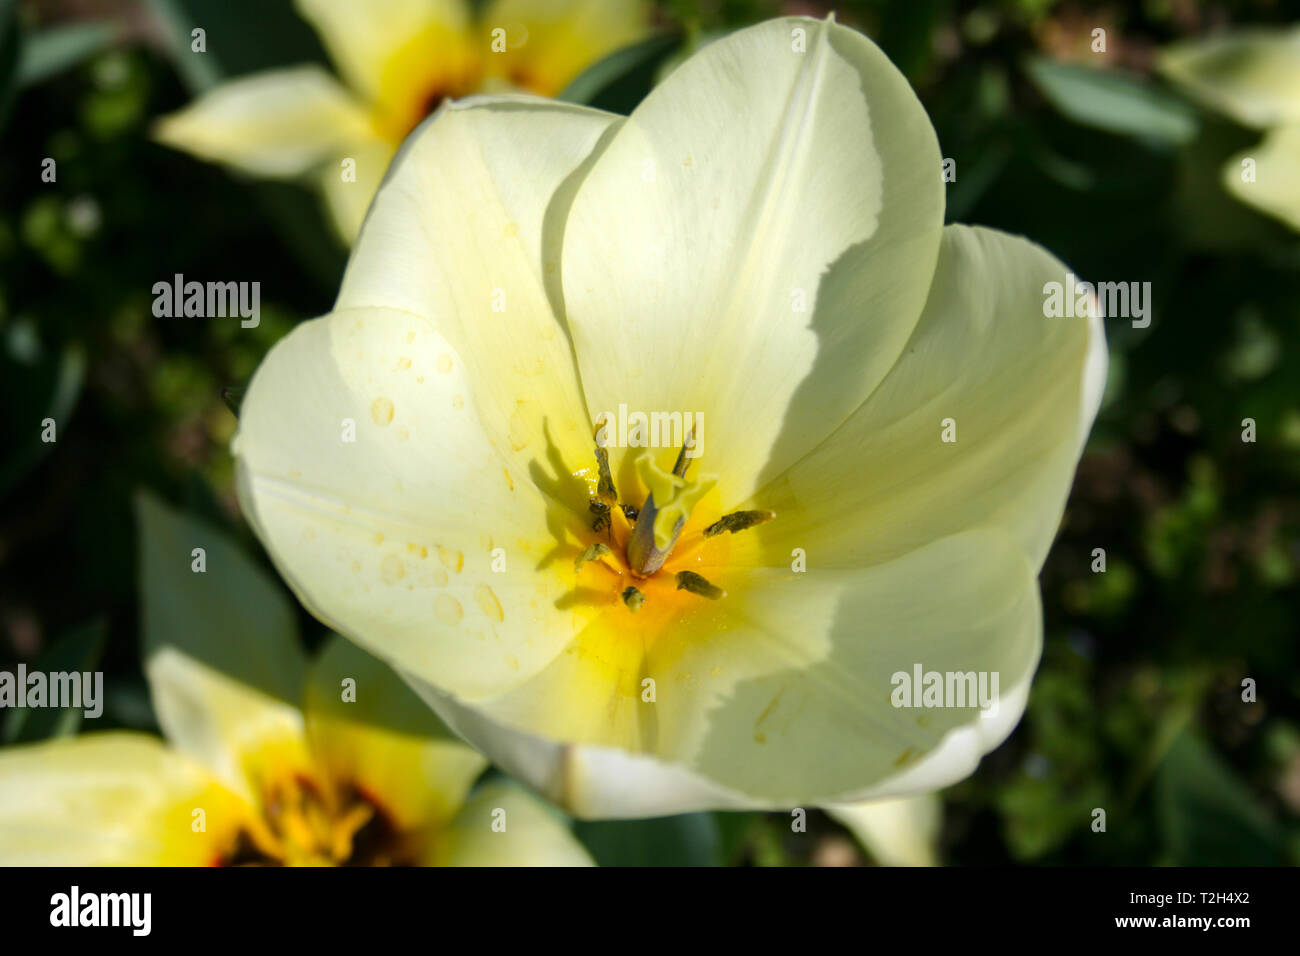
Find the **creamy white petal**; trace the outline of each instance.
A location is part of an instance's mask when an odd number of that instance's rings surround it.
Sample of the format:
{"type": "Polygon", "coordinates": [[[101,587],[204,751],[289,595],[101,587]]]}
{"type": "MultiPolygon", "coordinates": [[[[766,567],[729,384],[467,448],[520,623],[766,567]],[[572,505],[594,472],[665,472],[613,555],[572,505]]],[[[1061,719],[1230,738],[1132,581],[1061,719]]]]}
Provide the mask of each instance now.
{"type": "Polygon", "coordinates": [[[1261,143],[1238,154],[1226,163],[1223,170],[1223,181],[1226,188],[1241,201],[1281,221],[1296,231],[1300,231],[1300,121],[1292,125],[1278,127],[1266,134],[1261,143]],[[1246,178],[1245,160],[1251,160],[1250,179],[1246,178]]]}
{"type": "Polygon", "coordinates": [[[302,175],[360,145],[375,141],[375,132],[365,110],[326,72],[318,66],[301,66],[234,79],[201,96],[183,110],[160,119],[153,134],[161,142],[209,161],[220,162],[257,176],[287,178],[302,175]]]}
{"type": "Polygon", "coordinates": [[[1261,128],[1284,123],[1300,123],[1300,25],[1285,29],[1254,27],[1174,44],[1162,51],[1158,62],[1164,74],[1208,105],[1233,117],[1244,124],[1261,128]]]}
{"type": "MultiPolygon", "coordinates": [[[[488,435],[525,474],[529,463],[545,459],[549,443],[565,462],[564,475],[592,466],[592,428],[581,399],[571,347],[562,317],[557,317],[560,243],[568,197],[586,161],[616,117],[598,111],[526,97],[479,97],[444,108],[411,136],[393,160],[353,252],[335,308],[386,307],[424,317],[448,342],[458,366],[466,370],[473,387],[472,397],[488,435]]],[[[572,486],[572,507],[586,513],[586,488],[572,486]]]]}
{"type": "Polygon", "coordinates": [[[560,598],[572,588],[572,556],[560,548],[549,524],[546,450],[538,447],[533,467],[490,439],[478,402],[494,400],[475,384],[451,345],[419,315],[389,309],[348,309],[302,324],[274,347],[258,370],[243,401],[235,446],[241,507],[291,589],[320,620],[387,661],[437,677],[459,693],[475,696],[502,691],[546,665],[582,623],[580,612],[564,608],[560,598]]]}
{"type": "Polygon", "coordinates": [[[586,482],[573,472],[595,466],[564,325],[551,313],[547,285],[558,260],[556,194],[574,176],[613,118],[603,113],[528,98],[504,97],[445,108],[418,130],[394,159],[353,252],[335,314],[302,327],[275,348],[256,374],[242,408],[238,445],[241,501],[281,572],[305,604],[335,629],[404,668],[438,675],[449,689],[471,696],[499,692],[543,667],[584,624],[589,612],[562,602],[572,583],[575,533],[590,528],[586,482]],[[346,440],[347,421],[355,424],[355,443],[346,440]]]}
{"type": "Polygon", "coordinates": [[[491,782],[478,790],[449,826],[437,834],[428,863],[432,865],[486,867],[509,866],[557,867],[562,866],[593,866],[593,861],[559,816],[521,787],[508,782],[491,782]]]}
{"type": "Polygon", "coordinates": [[[393,147],[387,142],[377,140],[360,144],[320,168],[318,179],[331,220],[337,233],[344,243],[350,245],[355,241],[368,210],[394,152],[393,147]]]}
{"type": "Polygon", "coordinates": [[[1068,285],[1067,267],[1030,241],[989,230],[952,226],[945,230],[943,250],[926,310],[897,364],[870,397],[832,436],[754,495],[750,505],[775,509],[779,518],[737,541],[732,559],[784,567],[794,548],[804,549],[809,567],[859,567],[895,557],[932,540],[970,528],[990,526],[1008,529],[1021,543],[1036,569],[1040,566],[1056,533],[1079,456],[1100,402],[1107,364],[1101,318],[1046,316],[1047,284],[1068,285]]]}
{"type": "Polygon", "coordinates": [[[404,678],[460,736],[488,754],[497,766],[528,784],[573,815],[584,819],[648,817],[695,811],[702,808],[747,809],[762,807],[762,802],[716,784],[682,766],[653,757],[606,747],[572,745],[506,727],[490,719],[484,712],[461,703],[418,676],[407,673],[404,678]]]}
{"type": "Polygon", "coordinates": [[[944,202],[939,149],[928,118],[906,81],[871,40],[832,22],[789,17],[739,31],[702,49],[653,90],[601,152],[574,198],[564,235],[563,288],[590,411],[698,412],[704,415],[702,468],[718,474],[724,505],[743,499],[758,486],[760,472],[779,472],[833,430],[866,396],[892,366],[920,313],[937,254],[944,202]]]}
{"type": "Polygon", "coordinates": [[[252,808],[223,788],[197,764],[142,733],[107,732],[0,750],[0,866],[110,866],[213,865],[234,844],[237,834],[252,818],[252,808]]]}
{"type": "Polygon", "coordinates": [[[927,793],[916,796],[826,807],[827,812],[850,830],[877,863],[886,866],[932,866],[936,864],[936,842],[942,819],[942,803],[937,794],[927,793]]]}

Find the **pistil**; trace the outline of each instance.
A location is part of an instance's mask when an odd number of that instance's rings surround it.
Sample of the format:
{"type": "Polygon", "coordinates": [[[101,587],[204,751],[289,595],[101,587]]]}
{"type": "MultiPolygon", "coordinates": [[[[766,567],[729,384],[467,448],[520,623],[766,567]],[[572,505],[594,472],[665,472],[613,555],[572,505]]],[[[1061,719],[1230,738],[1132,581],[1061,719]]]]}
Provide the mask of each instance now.
{"type": "Polygon", "coordinates": [[[672,472],[664,472],[648,453],[636,461],[637,473],[649,493],[638,514],[637,520],[627,547],[627,559],[633,574],[645,577],[658,571],[670,554],[692,509],[716,483],[716,476],[704,475],[689,481],[685,476],[689,461],[685,457],[683,449],[672,472]]]}

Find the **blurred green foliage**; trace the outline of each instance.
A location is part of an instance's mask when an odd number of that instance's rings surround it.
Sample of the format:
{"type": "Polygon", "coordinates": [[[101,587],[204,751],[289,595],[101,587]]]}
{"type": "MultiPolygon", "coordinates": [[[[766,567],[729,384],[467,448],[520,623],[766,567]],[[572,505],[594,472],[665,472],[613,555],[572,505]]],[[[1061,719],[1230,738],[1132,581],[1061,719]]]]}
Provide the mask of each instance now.
{"type": "MultiPolygon", "coordinates": [[[[1042,580],[1046,627],[1044,658],[1023,723],[972,778],[946,791],[941,856],[949,863],[1261,864],[1300,861],[1300,591],[1300,293],[1300,237],[1226,197],[1217,177],[1224,159],[1259,135],[1196,109],[1152,77],[1152,54],[1168,41],[1216,26],[1287,22],[1297,12],[1280,1],[1096,3],[1047,0],[870,0],[837,4],[838,17],[873,36],[912,80],[936,125],[944,155],[958,161],[947,216],[1032,236],[1084,277],[1153,283],[1155,311],[1149,328],[1108,321],[1112,366],[1105,402],[1042,580]],[[1107,52],[1090,51],[1091,30],[1107,29],[1107,52]],[[1242,703],[1243,680],[1257,683],[1257,701],[1242,703]],[[1093,831],[1094,808],[1107,810],[1106,832],[1093,831]],[[1106,550],[1106,572],[1092,571],[1096,547],[1106,550]],[[1245,418],[1256,422],[1256,442],[1242,442],[1245,418]]],[[[285,2],[166,0],[93,4],[94,20],[73,20],[77,5],[0,2],[0,191],[0,662],[99,659],[106,672],[106,726],[153,726],[141,675],[132,492],[144,486],[233,533],[267,567],[236,514],[228,443],[236,424],[221,389],[245,384],[266,350],[296,323],[329,308],[344,260],[310,195],[294,186],[250,183],[150,142],[150,122],[221,78],[276,64],[323,60],[318,43],[285,2]],[[151,284],[177,273],[260,279],[261,326],[153,318],[151,284]],[[183,39],[201,14],[215,54],[197,63],[183,39]],[[37,422],[57,419],[58,443],[41,443],[37,422]],[[57,181],[41,182],[44,159],[56,160],[57,181]]],[[[842,828],[813,812],[807,834],[792,834],[785,814],[700,814],[655,821],[578,824],[578,832],[601,863],[793,865],[854,858],[842,828]]],[[[768,0],[662,0],[663,37],[592,67],[565,95],[627,111],[676,59],[725,30],[783,12],[825,13],[827,4],[768,0]]],[[[5,725],[6,741],[77,730],[57,715],[42,725],[5,725]]],[[[302,632],[319,639],[321,627],[302,616],[302,632]]]]}

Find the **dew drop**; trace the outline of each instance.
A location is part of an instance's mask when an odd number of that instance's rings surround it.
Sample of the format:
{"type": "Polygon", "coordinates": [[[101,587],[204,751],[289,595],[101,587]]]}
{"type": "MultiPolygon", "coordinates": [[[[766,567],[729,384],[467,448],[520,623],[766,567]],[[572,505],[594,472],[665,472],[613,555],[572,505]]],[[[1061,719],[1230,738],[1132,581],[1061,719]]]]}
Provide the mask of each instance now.
{"type": "Polygon", "coordinates": [[[499,622],[504,620],[503,610],[497,597],[489,586],[479,584],[475,591],[476,600],[486,616],[499,622]]]}
{"type": "Polygon", "coordinates": [[[435,613],[438,619],[445,624],[452,625],[458,624],[463,616],[463,609],[458,600],[450,595],[445,593],[439,595],[435,601],[435,613]]]}
{"type": "Polygon", "coordinates": [[[394,412],[394,406],[391,400],[383,397],[379,397],[373,402],[371,408],[371,415],[374,422],[381,427],[387,425],[393,420],[394,412]]]}
{"type": "Polygon", "coordinates": [[[405,568],[401,558],[394,554],[388,554],[381,563],[381,577],[386,585],[393,585],[406,576],[405,568]]]}

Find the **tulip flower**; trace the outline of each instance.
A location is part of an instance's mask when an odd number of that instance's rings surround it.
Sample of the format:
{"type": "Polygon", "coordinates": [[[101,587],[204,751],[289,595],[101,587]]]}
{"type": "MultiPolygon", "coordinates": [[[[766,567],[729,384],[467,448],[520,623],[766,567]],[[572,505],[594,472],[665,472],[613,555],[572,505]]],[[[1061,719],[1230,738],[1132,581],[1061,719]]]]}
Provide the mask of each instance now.
{"type": "Polygon", "coordinates": [[[351,243],[396,148],[419,122],[445,100],[483,90],[522,90],[546,96],[556,96],[584,67],[647,33],[648,7],[642,0],[493,0],[475,18],[467,0],[295,0],[298,11],[316,30],[337,70],[338,78],[316,65],[278,69],[233,79],[205,93],[188,107],[159,121],[155,134],[162,143],[260,178],[315,178],[340,237],[351,243]]]}
{"type": "Polygon", "coordinates": [[[1248,28],[1210,37],[1179,42],[1162,52],[1160,66],[1167,77],[1202,103],[1244,125],[1266,131],[1260,143],[1231,157],[1224,165],[1221,178],[1226,189],[1238,199],[1300,232],[1300,26],[1287,29],[1248,28]]]}
{"type": "Polygon", "coordinates": [[[498,782],[470,790],[487,765],[483,757],[456,739],[386,665],[336,635],[310,663],[292,637],[290,609],[278,589],[214,532],[201,535],[207,561],[230,570],[231,593],[219,593],[190,567],[192,538],[176,515],[147,497],[140,504],[145,549],[146,676],[166,742],[139,731],[106,731],[5,749],[0,755],[0,864],[19,865],[590,865],[589,857],[551,810],[514,784],[498,782]],[[215,620],[245,625],[222,632],[215,620]]]}
{"type": "Polygon", "coordinates": [[[942,163],[933,126],[904,78],[869,39],[832,21],[791,18],[766,22],[709,44],[678,67],[626,118],[564,103],[507,95],[446,104],[404,143],[360,233],[333,313],[301,325],[272,349],[249,384],[234,445],[241,507],[288,585],[316,617],[393,665],[456,732],[536,790],[581,817],[640,817],[705,808],[826,806],[928,792],[965,777],[1018,723],[1040,654],[1042,619],[1036,576],[1055,534],[1106,375],[1105,338],[1094,310],[1047,317],[1045,287],[1066,280],[1067,266],[1022,237],[943,223],[942,163]],[[899,695],[898,674],[987,676],[994,706],[930,706],[929,695],[899,695]],[[620,405],[661,423],[657,448],[638,426],[621,446],[608,438],[620,405]],[[690,413],[696,435],[673,435],[672,414],[690,413]]]}

